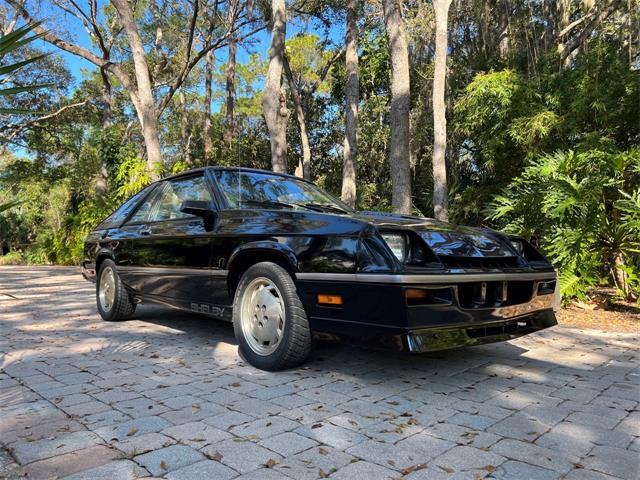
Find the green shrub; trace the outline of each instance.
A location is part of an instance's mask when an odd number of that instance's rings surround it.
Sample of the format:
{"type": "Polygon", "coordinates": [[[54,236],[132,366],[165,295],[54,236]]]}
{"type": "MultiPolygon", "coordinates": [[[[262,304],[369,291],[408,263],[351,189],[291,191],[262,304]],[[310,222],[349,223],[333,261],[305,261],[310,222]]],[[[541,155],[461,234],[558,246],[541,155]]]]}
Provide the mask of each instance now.
{"type": "Polygon", "coordinates": [[[24,263],[22,253],[18,251],[12,251],[4,255],[0,256],[0,265],[20,265],[24,263]]]}
{"type": "Polygon", "coordinates": [[[560,287],[565,301],[573,297],[584,298],[589,288],[607,281],[618,289],[626,299],[638,298],[638,274],[640,262],[640,149],[636,148],[621,152],[595,148],[582,152],[569,151],[543,155],[530,165],[498,195],[488,205],[485,212],[497,227],[533,239],[560,271],[560,287]]]}

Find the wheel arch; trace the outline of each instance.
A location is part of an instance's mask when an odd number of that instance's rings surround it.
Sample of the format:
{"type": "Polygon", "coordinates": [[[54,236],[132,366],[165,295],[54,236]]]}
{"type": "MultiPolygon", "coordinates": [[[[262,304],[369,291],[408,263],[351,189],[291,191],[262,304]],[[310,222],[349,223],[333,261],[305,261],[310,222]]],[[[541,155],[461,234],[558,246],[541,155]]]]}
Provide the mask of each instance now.
{"type": "Polygon", "coordinates": [[[298,270],[298,263],[296,255],[291,248],[284,244],[273,241],[257,241],[247,243],[242,245],[235,250],[230,257],[228,263],[228,273],[227,280],[230,297],[233,298],[236,289],[241,277],[248,268],[260,262],[271,262],[283,267],[296,281],[296,273],[298,270]]]}
{"type": "Polygon", "coordinates": [[[98,253],[96,257],[95,263],[95,267],[96,277],[97,277],[101,264],[107,259],[109,259],[115,262],[115,256],[112,251],[105,249],[101,249],[98,253]]]}

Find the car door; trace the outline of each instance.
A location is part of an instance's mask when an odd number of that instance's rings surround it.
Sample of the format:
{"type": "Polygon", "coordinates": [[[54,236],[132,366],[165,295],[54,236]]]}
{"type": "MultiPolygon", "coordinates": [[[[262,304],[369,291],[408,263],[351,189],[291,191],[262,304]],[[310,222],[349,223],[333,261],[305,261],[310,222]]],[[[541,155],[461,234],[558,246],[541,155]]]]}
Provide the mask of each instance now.
{"type": "Polygon", "coordinates": [[[205,301],[210,297],[212,289],[211,267],[212,249],[212,236],[206,231],[203,219],[180,211],[182,203],[189,200],[204,201],[209,202],[213,210],[214,205],[207,179],[202,174],[198,174],[169,180],[159,186],[150,202],[141,204],[140,208],[121,229],[128,233],[127,258],[127,265],[119,268],[123,273],[123,279],[133,288],[144,295],[170,300],[171,303],[188,307],[192,301],[205,301]]]}

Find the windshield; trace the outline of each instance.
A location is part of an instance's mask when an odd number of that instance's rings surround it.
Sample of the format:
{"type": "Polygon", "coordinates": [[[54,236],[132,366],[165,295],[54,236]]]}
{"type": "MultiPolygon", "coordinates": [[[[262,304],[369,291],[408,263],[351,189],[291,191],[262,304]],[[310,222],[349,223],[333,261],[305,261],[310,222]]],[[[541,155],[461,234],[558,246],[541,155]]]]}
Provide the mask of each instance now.
{"type": "Polygon", "coordinates": [[[231,208],[245,208],[243,207],[290,209],[304,209],[337,213],[346,213],[353,210],[349,207],[312,184],[298,179],[265,173],[236,170],[216,170],[215,175],[221,190],[225,196],[231,208]]]}

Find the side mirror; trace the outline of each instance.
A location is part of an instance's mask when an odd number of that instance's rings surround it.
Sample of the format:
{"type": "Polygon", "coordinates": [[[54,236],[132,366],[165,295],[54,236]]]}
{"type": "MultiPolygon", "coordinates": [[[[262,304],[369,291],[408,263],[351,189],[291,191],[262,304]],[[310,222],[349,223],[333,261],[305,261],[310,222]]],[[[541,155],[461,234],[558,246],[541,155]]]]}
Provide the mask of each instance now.
{"type": "Polygon", "coordinates": [[[187,214],[201,217],[205,218],[206,217],[213,216],[215,213],[211,206],[210,202],[206,201],[192,200],[188,200],[181,203],[180,211],[187,214]]]}
{"type": "Polygon", "coordinates": [[[215,211],[211,208],[211,204],[209,201],[189,200],[181,203],[180,211],[187,214],[197,216],[203,219],[205,231],[210,232],[213,230],[215,222],[215,211]]]}

